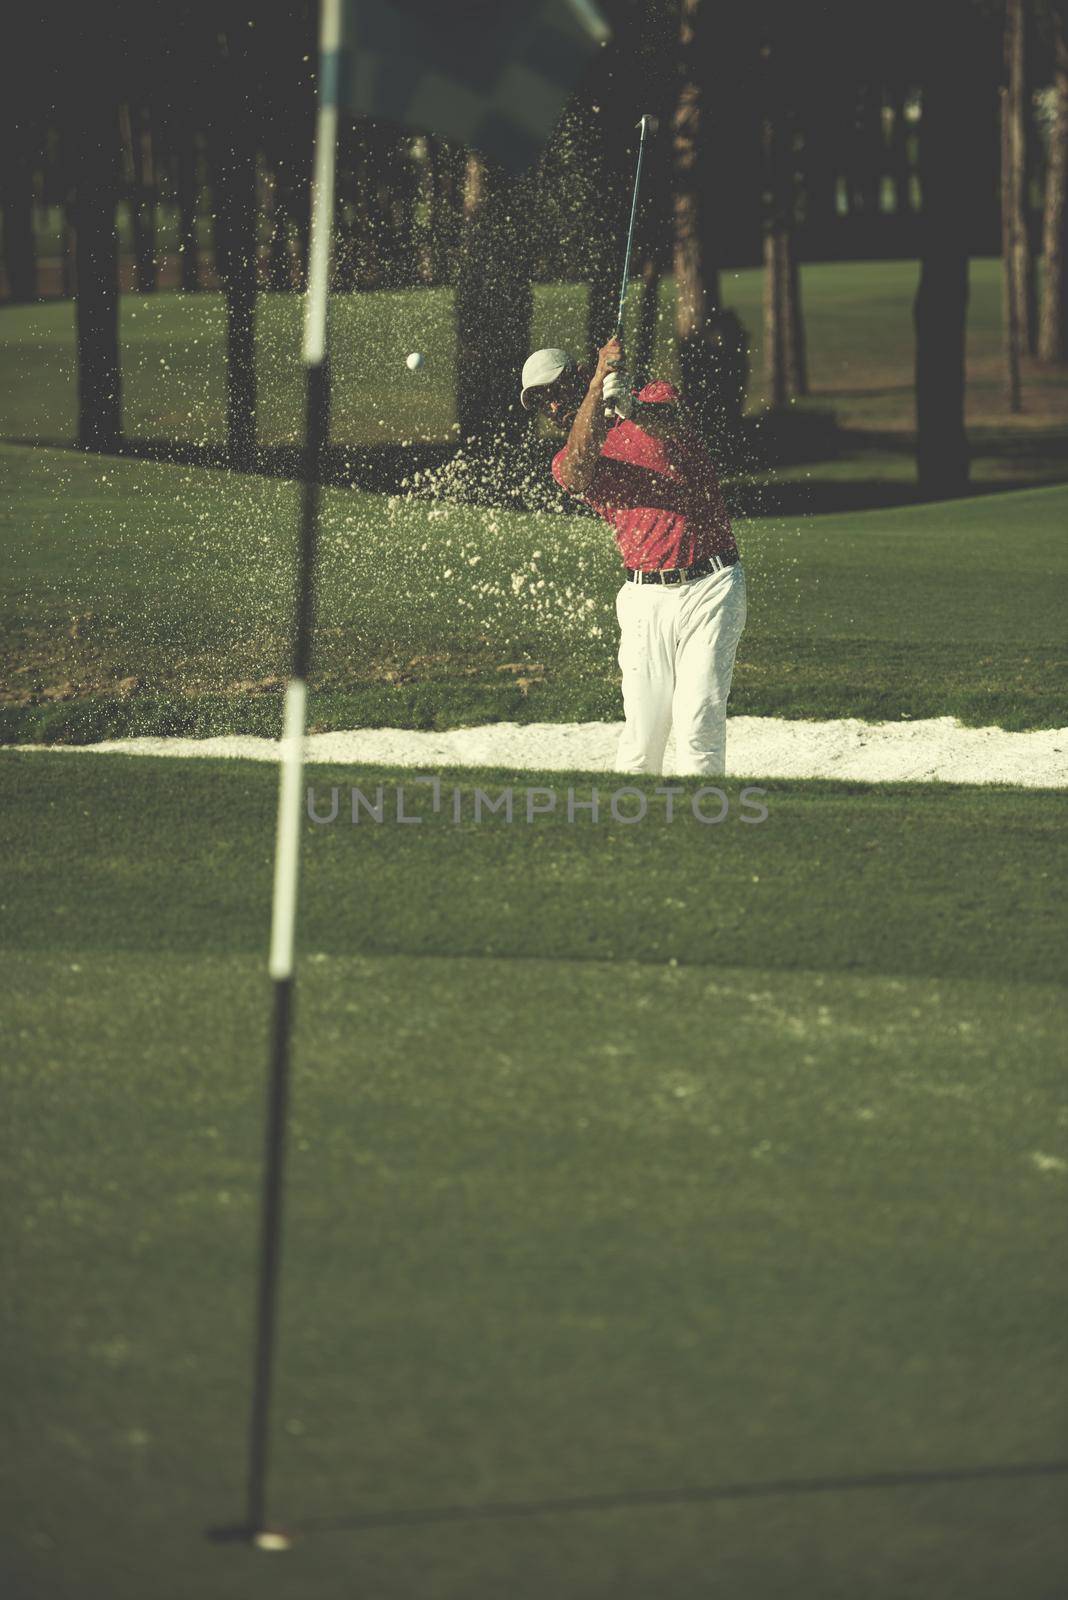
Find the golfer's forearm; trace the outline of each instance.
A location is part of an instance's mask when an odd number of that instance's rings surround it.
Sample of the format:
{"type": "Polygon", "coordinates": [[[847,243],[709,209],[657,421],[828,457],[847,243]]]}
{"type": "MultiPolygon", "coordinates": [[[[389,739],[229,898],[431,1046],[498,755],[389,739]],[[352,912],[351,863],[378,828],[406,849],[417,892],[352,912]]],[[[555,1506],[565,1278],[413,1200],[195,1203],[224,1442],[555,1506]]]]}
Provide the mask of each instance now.
{"type": "Polygon", "coordinates": [[[567,488],[576,493],[583,492],[592,479],[608,432],[608,421],[604,414],[600,382],[594,382],[591,386],[573,422],[561,464],[560,475],[567,488]]]}

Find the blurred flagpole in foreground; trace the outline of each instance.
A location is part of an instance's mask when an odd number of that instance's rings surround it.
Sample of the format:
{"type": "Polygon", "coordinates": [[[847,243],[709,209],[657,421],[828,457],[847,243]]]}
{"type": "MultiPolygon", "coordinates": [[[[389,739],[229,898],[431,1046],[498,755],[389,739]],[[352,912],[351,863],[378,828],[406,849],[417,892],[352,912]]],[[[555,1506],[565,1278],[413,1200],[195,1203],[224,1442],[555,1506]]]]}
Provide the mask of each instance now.
{"type": "Polygon", "coordinates": [[[301,529],[292,664],[286,691],[280,757],[274,881],[268,971],[274,986],[274,1012],[268,1095],[246,1525],[250,1538],[267,1549],[286,1541],[266,1527],[266,1483],[282,1225],[282,1204],[295,962],[295,934],[299,881],[302,784],[308,670],[310,665],[320,481],[329,428],[329,397],[327,363],[327,322],[337,129],[342,0],[321,0],[318,90],[308,272],[304,309],[305,435],[301,529]]]}
{"type": "Polygon", "coordinates": [[[327,329],[338,110],[380,117],[476,146],[516,172],[535,159],[587,58],[610,33],[593,0],[474,0],[458,14],[439,0],[320,0],[316,123],[309,256],[303,335],[306,410],[302,508],[292,663],[286,691],[280,757],[274,881],[268,967],[274,1002],[267,1103],[246,1514],[240,1529],[220,1530],[219,1537],[243,1537],[262,1550],[288,1549],[290,1537],[267,1523],[266,1495],[282,1235],[286,1128],[293,1011],[307,685],[311,655],[319,499],[329,428],[327,329]]]}

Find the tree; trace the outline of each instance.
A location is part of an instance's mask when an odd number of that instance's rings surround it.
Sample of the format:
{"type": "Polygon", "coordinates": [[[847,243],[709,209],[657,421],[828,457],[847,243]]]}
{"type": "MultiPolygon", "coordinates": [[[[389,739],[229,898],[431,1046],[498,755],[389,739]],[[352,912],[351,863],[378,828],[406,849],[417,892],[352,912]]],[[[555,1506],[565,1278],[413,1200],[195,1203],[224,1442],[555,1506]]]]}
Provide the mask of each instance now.
{"type": "Polygon", "coordinates": [[[912,200],[911,187],[912,171],[909,152],[909,125],[908,121],[909,85],[899,80],[891,86],[891,106],[892,124],[890,146],[890,166],[894,189],[895,216],[898,222],[912,213],[912,200]]]}
{"type": "Polygon", "coordinates": [[[780,18],[778,31],[764,47],[764,186],[766,199],[764,253],[764,351],[767,394],[773,409],[782,407],[788,399],[808,392],[799,272],[795,244],[797,201],[796,119],[790,100],[787,60],[790,41],[780,18]]]}
{"type": "Polygon", "coordinates": [[[4,130],[5,155],[0,192],[0,204],[3,210],[4,261],[7,275],[9,298],[16,303],[34,301],[37,297],[37,269],[33,222],[33,193],[35,142],[33,129],[17,119],[4,130]]]}
{"type": "Polygon", "coordinates": [[[773,217],[766,227],[764,245],[763,315],[765,384],[766,398],[773,410],[783,408],[789,396],[788,373],[787,369],[788,321],[786,298],[789,267],[787,233],[781,222],[773,217]]]}
{"type": "Polygon", "coordinates": [[[807,349],[801,293],[801,280],[796,239],[796,228],[792,227],[788,236],[788,255],[786,293],[787,323],[787,371],[789,387],[793,396],[802,397],[809,394],[807,359],[807,349]]]}
{"type": "Polygon", "coordinates": [[[659,301],[662,272],[660,259],[654,247],[643,260],[641,276],[642,284],[637,335],[632,360],[632,369],[636,378],[647,381],[652,374],[659,320],[659,301]]]}
{"type": "MultiPolygon", "coordinates": [[[[800,110],[803,141],[803,231],[806,254],[817,259],[833,258],[839,253],[842,219],[838,213],[838,191],[845,136],[845,121],[840,102],[840,87],[817,80],[801,84],[800,110]]],[[[763,189],[763,181],[757,181],[758,199],[763,189]]]]}
{"type": "Polygon", "coordinates": [[[450,238],[452,234],[450,207],[451,198],[450,177],[450,154],[444,140],[434,135],[427,135],[422,142],[421,173],[421,207],[422,219],[419,232],[419,279],[428,286],[436,286],[447,281],[450,238]]]}
{"type": "Polygon", "coordinates": [[[172,0],[165,34],[158,14],[141,7],[142,28],[146,22],[149,34],[141,43],[142,55],[151,58],[151,69],[145,73],[145,82],[131,84],[131,93],[145,93],[157,140],[156,171],[167,169],[178,209],[179,283],[184,292],[196,292],[201,286],[197,216],[203,183],[202,154],[210,60],[216,47],[193,0],[172,0]]]}
{"type": "Polygon", "coordinates": [[[736,190],[731,177],[734,143],[742,143],[743,159],[747,132],[758,157],[759,137],[754,114],[757,38],[748,14],[716,9],[701,0],[681,0],[678,41],[678,85],[672,125],[674,162],[673,201],[677,349],[684,393],[704,434],[711,441],[736,425],[743,409],[747,371],[746,337],[738,317],[722,305],[721,269],[736,190]]]}
{"type": "Polygon", "coordinates": [[[1009,90],[1002,86],[1000,93],[1001,167],[1002,287],[1003,351],[1006,406],[1014,414],[1021,411],[1019,302],[1017,294],[1016,276],[1017,258],[1014,241],[1015,213],[1012,197],[1012,133],[1009,106],[1009,90]]]}
{"type": "Polygon", "coordinates": [[[1068,182],[1068,29],[1063,7],[1054,5],[1050,10],[1053,38],[1054,115],[1051,128],[1046,180],[1043,235],[1044,283],[1038,346],[1038,356],[1045,363],[1063,363],[1068,360],[1068,182]]]}
{"type": "MultiPolygon", "coordinates": [[[[882,184],[886,163],[882,123],[882,85],[876,76],[867,76],[854,86],[851,125],[846,143],[847,180],[850,212],[854,220],[853,244],[858,255],[871,256],[879,251],[880,241],[879,226],[882,184]]],[[[874,69],[866,58],[857,64],[866,74],[874,69]]]]}
{"type": "MultiPolygon", "coordinates": [[[[572,98],[559,154],[566,156],[565,203],[579,208],[586,228],[579,261],[573,255],[565,270],[576,270],[587,279],[586,354],[591,361],[616,327],[626,232],[629,226],[640,118],[647,113],[662,121],[670,107],[671,37],[664,0],[637,0],[614,18],[613,40],[592,58],[578,91],[572,98]]],[[[661,134],[647,136],[631,271],[641,262],[650,209],[667,177],[661,134]]],[[[634,352],[627,350],[627,371],[634,372],[634,352]]]]}
{"type": "Polygon", "coordinates": [[[40,17],[21,17],[19,46],[12,37],[0,60],[0,148],[4,154],[0,170],[0,205],[3,211],[3,246],[9,298],[16,302],[32,302],[38,297],[38,280],[34,228],[34,196],[36,169],[46,164],[42,159],[46,142],[46,108],[49,97],[44,68],[45,27],[40,17]]]}
{"type": "Polygon", "coordinates": [[[717,268],[710,192],[707,130],[703,124],[708,94],[706,71],[710,56],[709,9],[698,0],[681,0],[679,36],[679,86],[673,121],[674,169],[674,267],[676,283],[676,328],[681,352],[704,339],[709,312],[720,305],[720,276],[717,268]]]}
{"type": "Polygon", "coordinates": [[[1022,348],[1032,355],[1036,349],[1036,275],[1030,236],[1029,165],[1030,141],[1028,137],[1029,119],[1027,57],[1028,30],[1025,0],[1006,0],[1005,23],[1005,67],[1008,90],[1007,102],[1009,177],[1002,196],[1012,209],[1011,232],[1012,274],[1022,348]]]}
{"type": "MultiPolygon", "coordinates": [[[[593,182],[588,253],[588,285],[586,329],[586,355],[590,360],[614,332],[617,315],[625,237],[628,223],[637,139],[635,101],[607,84],[590,130],[591,170],[593,182]]],[[[649,176],[647,167],[643,199],[648,202],[649,176]]],[[[651,162],[651,152],[647,151],[646,161],[651,162]]]]}
{"type": "Polygon", "coordinates": [[[199,155],[196,131],[189,119],[183,119],[177,130],[178,144],[175,160],[175,183],[178,206],[180,269],[180,287],[185,292],[195,292],[200,289],[199,247],[196,221],[200,190],[199,155]]]}
{"type": "Polygon", "coordinates": [[[456,288],[457,352],[457,412],[461,440],[517,439],[523,434],[526,415],[519,405],[519,372],[528,353],[533,302],[530,270],[529,197],[524,188],[531,180],[511,178],[498,164],[477,154],[469,155],[465,193],[465,218],[456,288]]]}
{"type": "Polygon", "coordinates": [[[147,107],[135,100],[120,107],[120,117],[127,196],[134,250],[135,287],[141,292],[154,292],[158,286],[158,262],[156,256],[156,192],[151,121],[147,107]]]}
{"type": "Polygon", "coordinates": [[[920,173],[922,196],[921,277],[914,305],[916,344],[915,375],[918,479],[921,491],[929,499],[964,493],[968,483],[968,447],[964,416],[965,376],[965,332],[968,291],[968,235],[977,178],[972,160],[972,141],[976,123],[976,84],[960,72],[962,42],[969,40],[969,0],[945,0],[944,24],[926,34],[922,79],[922,119],[920,129],[920,173]]]}
{"type": "Polygon", "coordinates": [[[86,450],[113,452],[120,448],[122,419],[119,331],[118,241],[115,221],[119,143],[117,105],[105,65],[99,62],[100,72],[77,72],[70,88],[67,153],[70,163],[73,188],[72,214],[75,252],[76,333],[78,364],[79,444],[86,450]]]}
{"type": "Polygon", "coordinates": [[[250,470],[255,462],[256,420],[255,321],[258,270],[257,253],[258,198],[256,165],[257,143],[251,105],[251,67],[244,35],[238,25],[219,32],[220,52],[216,65],[211,146],[216,267],[227,301],[227,445],[230,464],[237,470],[250,470]]]}
{"type": "MultiPolygon", "coordinates": [[[[271,11],[269,28],[258,25],[249,36],[257,50],[248,63],[253,72],[258,149],[263,164],[268,233],[265,286],[277,291],[291,291],[296,283],[303,287],[310,227],[310,175],[315,123],[315,75],[317,70],[316,23],[318,5],[303,0],[271,11]]],[[[338,141],[339,192],[350,169],[356,142],[349,119],[340,119],[338,141]]]]}

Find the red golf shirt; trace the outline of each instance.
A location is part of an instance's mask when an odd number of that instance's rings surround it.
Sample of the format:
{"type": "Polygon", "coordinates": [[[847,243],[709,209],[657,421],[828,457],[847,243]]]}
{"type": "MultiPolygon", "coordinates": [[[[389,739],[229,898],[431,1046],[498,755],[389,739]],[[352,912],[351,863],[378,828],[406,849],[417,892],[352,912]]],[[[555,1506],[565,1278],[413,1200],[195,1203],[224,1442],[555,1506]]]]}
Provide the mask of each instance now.
{"type": "MultiPolygon", "coordinates": [[[[709,555],[737,558],[738,552],[713,463],[701,442],[693,435],[664,440],[654,438],[635,422],[620,421],[608,432],[593,479],[581,497],[612,526],[625,566],[647,570],[688,566],[709,555]]],[[[647,384],[637,395],[639,402],[675,402],[678,391],[664,381],[647,384]]],[[[563,449],[552,459],[553,474],[559,484],[563,449]]]]}

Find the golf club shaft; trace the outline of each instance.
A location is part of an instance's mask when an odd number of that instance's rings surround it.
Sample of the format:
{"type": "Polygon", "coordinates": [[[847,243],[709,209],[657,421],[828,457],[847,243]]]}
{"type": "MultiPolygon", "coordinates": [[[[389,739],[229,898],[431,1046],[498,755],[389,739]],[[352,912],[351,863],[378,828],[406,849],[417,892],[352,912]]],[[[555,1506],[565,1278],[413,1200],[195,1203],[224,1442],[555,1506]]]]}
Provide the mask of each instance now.
{"type": "Polygon", "coordinates": [[[616,337],[622,337],[624,311],[637,210],[646,135],[649,118],[644,114],[638,125],[641,129],[624,262],[616,328],[616,337]]]}

